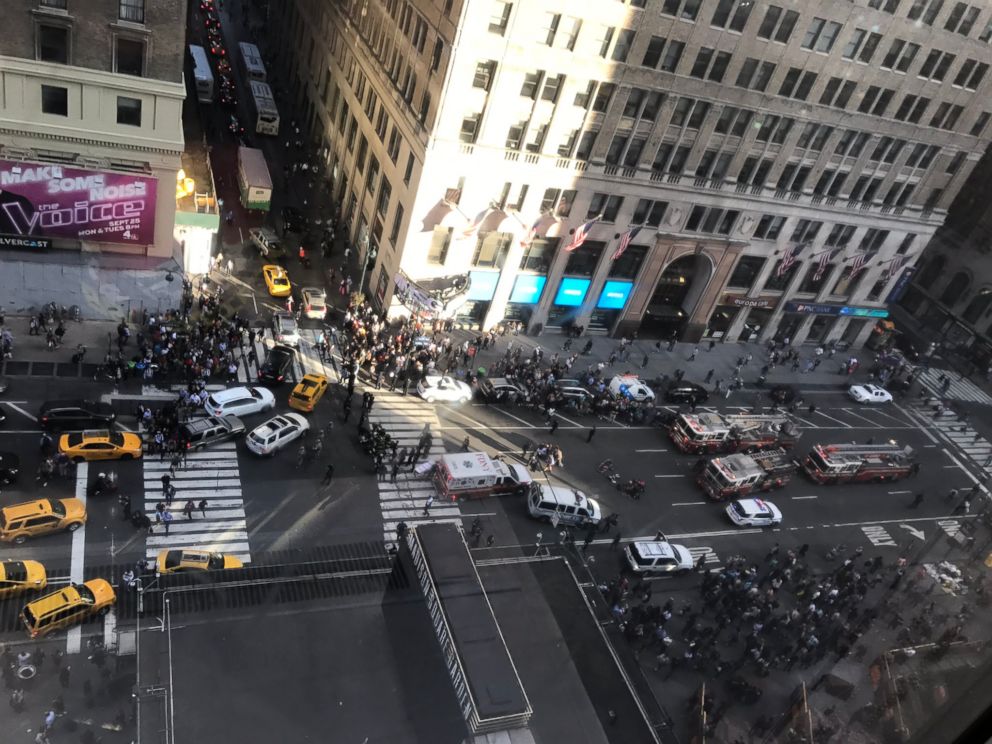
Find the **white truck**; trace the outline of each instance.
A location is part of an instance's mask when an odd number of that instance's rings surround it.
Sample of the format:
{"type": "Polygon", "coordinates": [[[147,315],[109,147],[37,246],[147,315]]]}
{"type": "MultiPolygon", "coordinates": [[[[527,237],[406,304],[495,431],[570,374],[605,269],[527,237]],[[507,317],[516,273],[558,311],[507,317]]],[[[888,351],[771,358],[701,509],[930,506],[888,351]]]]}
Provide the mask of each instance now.
{"type": "Polygon", "coordinates": [[[521,495],[529,492],[532,482],[530,474],[523,466],[494,459],[485,453],[477,452],[462,453],[442,455],[433,465],[433,481],[440,497],[450,500],[483,498],[488,496],[521,495]]]}
{"type": "Polygon", "coordinates": [[[259,149],[246,147],[238,147],[238,181],[241,203],[246,209],[253,210],[257,209],[266,211],[270,210],[272,191],[272,182],[263,152],[259,149]]]}

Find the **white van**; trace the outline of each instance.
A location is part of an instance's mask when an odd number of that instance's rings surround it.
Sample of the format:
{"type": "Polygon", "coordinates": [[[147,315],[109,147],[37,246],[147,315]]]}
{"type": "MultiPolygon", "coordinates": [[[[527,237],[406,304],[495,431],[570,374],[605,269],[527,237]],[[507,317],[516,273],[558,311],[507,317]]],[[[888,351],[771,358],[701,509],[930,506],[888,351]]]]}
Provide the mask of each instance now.
{"type": "Polygon", "coordinates": [[[578,490],[541,484],[533,483],[527,499],[528,511],[532,517],[550,522],[560,524],[575,526],[596,525],[601,521],[602,514],[598,503],[578,490]]]}
{"type": "Polygon", "coordinates": [[[215,416],[231,415],[240,416],[252,414],[270,410],[274,408],[275,402],[274,394],[265,387],[236,387],[212,393],[208,398],[205,404],[205,409],[210,415],[215,416]]]}
{"type": "Polygon", "coordinates": [[[694,564],[691,554],[685,546],[672,544],[664,541],[638,541],[627,545],[624,549],[624,555],[627,568],[633,572],[647,574],[684,573],[691,570],[694,564]]]}

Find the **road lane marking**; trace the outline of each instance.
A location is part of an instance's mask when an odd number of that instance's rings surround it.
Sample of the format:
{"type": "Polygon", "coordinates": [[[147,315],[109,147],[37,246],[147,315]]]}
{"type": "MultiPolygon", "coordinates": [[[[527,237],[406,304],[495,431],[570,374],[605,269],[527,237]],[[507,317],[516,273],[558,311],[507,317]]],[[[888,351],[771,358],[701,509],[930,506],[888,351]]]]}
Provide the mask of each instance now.
{"type": "Polygon", "coordinates": [[[816,495],[809,495],[805,496],[794,496],[790,498],[793,500],[799,500],[816,499],[819,497],[816,495]]]}
{"type": "Polygon", "coordinates": [[[9,407],[20,413],[33,421],[37,422],[38,421],[37,417],[31,414],[22,408],[9,401],[4,401],[9,407]]]}
{"type": "Polygon", "coordinates": [[[912,490],[899,490],[895,491],[888,491],[888,494],[893,495],[901,495],[908,494],[912,493],[912,490]]]}
{"type": "MultiPolygon", "coordinates": [[[[74,583],[81,583],[84,579],[85,547],[85,538],[86,524],[84,523],[72,533],[72,539],[70,573],[70,580],[74,583]]],[[[76,465],[75,497],[81,501],[85,508],[87,500],[88,470],[88,463],[84,461],[76,465]]],[[[82,628],[78,624],[67,631],[67,654],[79,653],[81,646],[81,640],[82,628]]],[[[110,577],[110,582],[114,581],[115,577],[110,577]]]]}
{"type": "MultiPolygon", "coordinates": [[[[841,420],[834,417],[828,415],[819,410],[815,411],[819,415],[836,422],[842,425],[843,428],[852,428],[851,425],[841,420]]],[[[830,428],[828,427],[821,427],[817,426],[816,428],[830,428]]],[[[844,408],[839,410],[845,410],[844,408]]]]}
{"type": "Polygon", "coordinates": [[[700,501],[698,502],[680,502],[672,503],[671,506],[683,506],[700,505],[704,505],[708,503],[704,501],[700,501]]]}
{"type": "Polygon", "coordinates": [[[667,452],[667,449],[636,449],[635,452],[638,453],[660,453],[667,452]]]}
{"type": "Polygon", "coordinates": [[[685,474],[661,474],[653,476],[656,478],[678,478],[689,477],[685,474]]]}
{"type": "Polygon", "coordinates": [[[876,427],[881,428],[883,427],[879,423],[859,414],[854,412],[853,409],[847,408],[840,409],[841,410],[851,415],[861,419],[869,423],[874,425],[876,427]]]}

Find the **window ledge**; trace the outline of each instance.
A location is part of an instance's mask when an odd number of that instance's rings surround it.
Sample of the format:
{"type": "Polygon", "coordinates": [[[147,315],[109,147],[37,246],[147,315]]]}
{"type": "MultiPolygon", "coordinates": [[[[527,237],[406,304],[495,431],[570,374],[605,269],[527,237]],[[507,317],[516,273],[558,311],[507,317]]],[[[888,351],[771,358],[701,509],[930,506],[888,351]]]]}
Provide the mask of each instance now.
{"type": "Polygon", "coordinates": [[[41,6],[31,9],[31,13],[38,19],[53,20],[71,24],[75,19],[67,10],[44,6],[41,6]]]}
{"type": "Polygon", "coordinates": [[[109,27],[114,31],[119,33],[124,32],[128,34],[141,36],[147,38],[151,36],[151,31],[146,25],[122,20],[118,20],[108,23],[109,27]]]}

